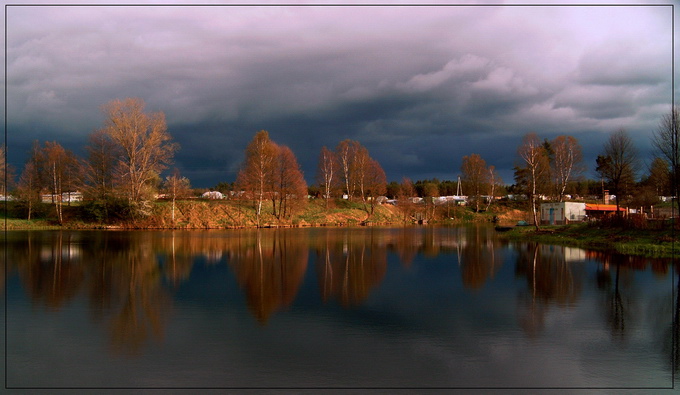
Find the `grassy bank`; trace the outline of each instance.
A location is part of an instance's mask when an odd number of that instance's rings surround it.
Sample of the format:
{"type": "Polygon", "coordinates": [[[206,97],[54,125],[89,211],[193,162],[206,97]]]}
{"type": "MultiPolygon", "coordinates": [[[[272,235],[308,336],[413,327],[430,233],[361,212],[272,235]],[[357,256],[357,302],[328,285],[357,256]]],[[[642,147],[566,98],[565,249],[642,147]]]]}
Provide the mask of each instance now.
{"type": "Polygon", "coordinates": [[[327,203],[323,200],[312,200],[288,217],[279,219],[273,215],[270,201],[264,204],[258,223],[253,202],[226,200],[177,200],[174,210],[170,201],[154,201],[144,207],[145,215],[128,215],[130,208],[119,202],[106,206],[102,203],[90,203],[63,207],[64,224],[58,225],[53,205],[43,204],[34,208],[33,220],[25,220],[26,213],[21,206],[11,204],[5,214],[7,218],[7,229],[121,229],[218,229],[266,227],[341,226],[372,225],[395,225],[412,224],[416,219],[425,218],[429,224],[444,224],[448,225],[491,222],[495,218],[501,221],[515,222],[526,217],[526,213],[511,205],[493,205],[488,211],[477,213],[470,207],[440,205],[436,206],[417,205],[397,206],[386,204],[373,207],[360,201],[334,200],[327,203]]]}
{"type": "Polygon", "coordinates": [[[176,202],[173,216],[173,207],[170,201],[155,201],[145,208],[146,213],[142,215],[113,217],[118,207],[110,208],[108,217],[103,216],[101,206],[96,207],[97,213],[86,205],[64,207],[64,223],[60,226],[57,222],[52,206],[46,205],[39,207],[37,219],[25,220],[20,210],[9,210],[5,213],[6,229],[11,230],[91,229],[218,229],[268,227],[337,226],[402,224],[404,219],[401,213],[394,205],[377,205],[373,210],[362,202],[334,201],[327,208],[324,201],[317,200],[311,201],[292,215],[285,218],[278,218],[272,214],[271,202],[264,205],[258,222],[254,205],[249,202],[229,201],[184,200],[176,202]]]}
{"type": "Polygon", "coordinates": [[[31,220],[23,219],[7,218],[3,220],[3,225],[5,225],[7,230],[55,230],[63,228],[50,222],[50,221],[43,219],[31,220]]]}
{"type": "Polygon", "coordinates": [[[537,232],[534,227],[516,227],[509,231],[501,234],[511,240],[532,241],[548,244],[565,245],[603,251],[611,251],[625,254],[652,257],[669,257],[680,256],[680,246],[678,242],[678,231],[673,231],[669,226],[662,229],[638,229],[602,226],[596,223],[581,223],[561,226],[544,226],[537,232]]]}

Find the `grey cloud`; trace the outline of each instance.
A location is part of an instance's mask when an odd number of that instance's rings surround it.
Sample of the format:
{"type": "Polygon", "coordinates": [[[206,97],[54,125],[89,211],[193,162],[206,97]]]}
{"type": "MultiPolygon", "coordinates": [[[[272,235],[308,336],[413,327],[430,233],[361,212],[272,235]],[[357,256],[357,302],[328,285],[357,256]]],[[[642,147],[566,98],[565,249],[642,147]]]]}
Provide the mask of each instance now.
{"type": "Polygon", "coordinates": [[[467,54],[458,59],[454,59],[445,64],[440,70],[415,75],[406,82],[399,86],[406,90],[418,92],[429,91],[437,88],[450,81],[475,81],[479,79],[484,70],[490,62],[489,60],[473,54],[467,54]]]}
{"type": "Polygon", "coordinates": [[[597,86],[588,85],[584,86],[574,86],[556,95],[555,100],[555,108],[570,108],[574,110],[574,115],[578,117],[599,119],[620,118],[629,116],[635,112],[636,106],[634,94],[629,88],[618,86],[597,86]]]}
{"type": "Polygon", "coordinates": [[[26,141],[51,135],[86,144],[87,134],[102,124],[101,105],[114,98],[142,97],[151,111],[165,111],[170,131],[182,145],[176,164],[196,176],[202,186],[233,178],[246,144],[257,130],[267,129],[275,141],[292,146],[311,183],[319,150],[323,144],[332,148],[343,138],[357,139],[367,146],[388,170],[388,178],[449,173],[451,162],[478,149],[481,155],[500,155],[493,142],[502,140],[510,158],[498,161],[508,167],[523,133],[604,133],[622,125],[634,130],[652,130],[665,110],[664,103],[669,101],[668,11],[661,8],[517,7],[13,7],[8,11],[8,131],[32,131],[16,138],[26,141]],[[649,44],[628,46],[620,43],[649,44]]]}
{"type": "Polygon", "coordinates": [[[658,43],[640,42],[614,42],[599,46],[584,54],[577,69],[577,78],[580,83],[590,84],[620,86],[639,85],[656,85],[669,82],[671,74],[671,66],[669,62],[671,55],[671,46],[669,42],[665,48],[659,47],[658,43]]]}

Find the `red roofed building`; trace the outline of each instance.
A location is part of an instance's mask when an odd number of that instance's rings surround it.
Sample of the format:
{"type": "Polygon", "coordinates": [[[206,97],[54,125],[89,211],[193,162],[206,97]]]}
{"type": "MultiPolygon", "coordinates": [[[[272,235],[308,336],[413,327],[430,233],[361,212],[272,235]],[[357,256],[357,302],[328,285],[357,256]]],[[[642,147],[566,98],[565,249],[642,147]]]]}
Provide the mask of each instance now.
{"type": "MultiPolygon", "coordinates": [[[[591,218],[600,218],[615,214],[617,210],[617,206],[609,204],[591,204],[587,203],[585,209],[587,216],[591,218]]],[[[623,207],[619,207],[619,211],[625,215],[627,213],[627,209],[623,207]]]]}

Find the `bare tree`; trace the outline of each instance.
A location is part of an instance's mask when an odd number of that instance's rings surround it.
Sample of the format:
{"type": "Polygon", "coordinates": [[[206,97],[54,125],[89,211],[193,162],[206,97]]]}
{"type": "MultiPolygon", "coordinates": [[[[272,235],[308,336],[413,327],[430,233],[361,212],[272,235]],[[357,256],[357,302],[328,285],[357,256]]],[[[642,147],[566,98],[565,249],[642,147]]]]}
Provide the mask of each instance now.
{"type": "Polygon", "coordinates": [[[165,116],[162,112],[150,113],[144,112],[145,104],[143,100],[136,98],[128,98],[123,100],[114,100],[104,105],[102,109],[106,117],[105,127],[101,130],[114,142],[120,147],[121,155],[119,159],[120,181],[129,200],[133,202],[139,202],[149,199],[153,189],[152,183],[159,175],[170,164],[175,153],[179,147],[177,143],[171,142],[172,138],[167,132],[165,116]]]}
{"type": "Polygon", "coordinates": [[[41,202],[41,194],[46,181],[44,166],[43,152],[37,139],[33,144],[29,158],[26,163],[20,177],[17,189],[17,197],[27,205],[27,220],[31,219],[35,206],[41,202]]]}
{"type": "Polygon", "coordinates": [[[337,145],[336,152],[337,158],[341,172],[341,180],[344,185],[344,189],[349,199],[353,197],[356,184],[356,178],[354,160],[359,144],[358,142],[350,140],[343,140],[337,145]]]}
{"type": "Polygon", "coordinates": [[[366,194],[366,198],[364,203],[367,199],[370,203],[370,210],[369,215],[373,215],[378,196],[382,196],[386,193],[387,181],[385,173],[379,163],[374,159],[368,157],[368,163],[365,169],[362,184],[366,194]]]}
{"type": "Polygon", "coordinates": [[[488,203],[487,201],[486,211],[488,211],[491,204],[495,198],[496,191],[496,187],[502,184],[502,180],[497,173],[494,166],[490,165],[488,168],[488,173],[490,189],[488,203]]]}
{"type": "Polygon", "coordinates": [[[325,146],[323,146],[320,154],[318,168],[317,179],[321,186],[323,191],[324,198],[326,201],[326,208],[328,208],[333,186],[337,176],[337,159],[335,153],[330,150],[325,146]]]}
{"type": "Polygon", "coordinates": [[[668,163],[665,159],[656,156],[652,161],[648,168],[648,175],[647,182],[652,188],[656,196],[661,196],[668,192],[670,188],[670,182],[671,172],[668,163]]]}
{"type": "Polygon", "coordinates": [[[619,211],[621,198],[634,186],[636,175],[639,168],[639,162],[637,157],[637,153],[632,140],[625,130],[619,129],[611,134],[608,140],[605,142],[602,155],[598,156],[596,171],[601,175],[603,179],[609,183],[616,197],[617,215],[621,216],[619,211]]]}
{"type": "Polygon", "coordinates": [[[307,194],[307,186],[302,172],[295,156],[291,149],[286,146],[279,146],[278,153],[274,173],[274,181],[272,198],[274,215],[278,218],[284,218],[290,215],[294,210],[306,202],[307,194]]]}
{"type": "Polygon", "coordinates": [[[86,192],[89,198],[97,200],[103,201],[105,205],[112,195],[114,190],[114,179],[116,167],[120,153],[120,149],[103,130],[98,130],[89,135],[89,143],[86,148],[88,155],[84,163],[85,182],[87,187],[86,192]]]}
{"type": "Polygon", "coordinates": [[[175,212],[176,210],[176,200],[179,198],[183,198],[189,195],[191,190],[189,178],[180,176],[179,170],[175,169],[172,175],[166,177],[163,187],[166,194],[170,197],[172,204],[171,208],[172,212],[172,220],[174,225],[176,218],[175,212]]]}
{"type": "Polygon", "coordinates": [[[477,154],[472,154],[469,156],[464,156],[462,160],[461,170],[462,174],[462,181],[466,184],[465,188],[471,192],[470,194],[473,198],[475,202],[475,210],[479,212],[479,204],[483,194],[487,191],[489,184],[489,173],[485,161],[477,154]]]}
{"type": "Polygon", "coordinates": [[[356,143],[356,148],[354,152],[353,163],[353,167],[352,165],[356,185],[360,198],[365,202],[367,197],[366,192],[367,187],[366,183],[366,179],[369,172],[375,169],[371,169],[373,159],[369,155],[368,149],[362,146],[358,143],[356,143]]]}
{"type": "Polygon", "coordinates": [[[60,225],[63,224],[63,196],[68,192],[72,192],[68,187],[70,183],[73,187],[73,179],[79,172],[78,166],[79,162],[73,153],[65,149],[58,142],[46,142],[43,151],[44,168],[49,181],[47,189],[51,191],[52,197],[52,202],[55,206],[58,221],[60,225]]]}
{"type": "Polygon", "coordinates": [[[237,182],[246,192],[256,200],[256,215],[258,227],[260,224],[260,219],[263,201],[269,197],[270,190],[275,169],[275,161],[278,155],[278,146],[269,139],[269,135],[267,131],[261,129],[254,137],[247,147],[245,154],[245,159],[238,176],[237,182]]]}
{"type": "Polygon", "coordinates": [[[553,167],[555,178],[555,182],[558,189],[559,201],[562,202],[564,197],[565,191],[568,183],[582,173],[584,169],[583,164],[582,151],[577,139],[571,136],[559,136],[550,143],[553,151],[553,167]]]}
{"type": "Polygon", "coordinates": [[[538,185],[542,176],[544,176],[549,170],[548,158],[544,147],[535,133],[530,133],[524,136],[522,145],[518,148],[518,153],[521,158],[526,163],[526,172],[528,176],[530,200],[535,229],[539,230],[539,223],[536,206],[536,200],[538,189],[538,185]]]}
{"type": "Polygon", "coordinates": [[[655,148],[659,151],[660,155],[666,159],[670,166],[670,177],[671,191],[675,205],[678,205],[678,199],[680,187],[680,107],[675,106],[669,114],[663,116],[659,126],[653,136],[652,141],[655,148]]]}
{"type": "Polygon", "coordinates": [[[404,214],[404,221],[406,222],[408,217],[412,216],[414,208],[413,198],[416,196],[416,191],[413,182],[408,178],[404,177],[400,186],[400,194],[398,198],[398,205],[401,210],[404,214]]]}
{"type": "Polygon", "coordinates": [[[13,166],[7,164],[6,157],[6,150],[4,145],[0,145],[0,194],[6,198],[9,190],[13,187],[15,175],[13,166]]]}
{"type": "Polygon", "coordinates": [[[0,195],[7,196],[8,176],[7,172],[8,168],[6,164],[6,152],[5,147],[3,144],[0,148],[0,195]]]}

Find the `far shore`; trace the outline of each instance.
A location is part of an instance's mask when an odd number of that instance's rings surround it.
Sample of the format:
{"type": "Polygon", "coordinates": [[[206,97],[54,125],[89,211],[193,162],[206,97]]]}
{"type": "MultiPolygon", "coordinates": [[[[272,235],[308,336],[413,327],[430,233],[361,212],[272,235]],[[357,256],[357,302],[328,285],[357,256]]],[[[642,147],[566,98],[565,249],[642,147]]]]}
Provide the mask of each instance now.
{"type": "MultiPolygon", "coordinates": [[[[493,219],[505,225],[528,219],[528,212],[515,206],[493,205],[488,211],[477,213],[467,207],[435,207],[429,215],[426,207],[403,208],[387,204],[374,206],[372,211],[364,203],[337,200],[327,207],[325,201],[312,201],[293,216],[286,218],[276,218],[264,210],[258,221],[250,205],[232,202],[177,202],[175,209],[175,221],[172,220],[172,205],[168,202],[160,202],[153,205],[151,213],[143,218],[105,222],[88,220],[83,213],[84,207],[68,207],[65,211],[67,219],[61,226],[51,216],[35,219],[5,218],[4,225],[6,231],[23,230],[37,231],[44,230],[191,230],[326,227],[389,226],[395,227],[412,225],[417,223],[435,225],[458,225],[486,223],[491,224],[493,219]]],[[[640,256],[668,258],[673,258],[680,253],[677,232],[668,225],[658,228],[641,228],[605,226],[599,223],[573,223],[568,225],[554,226],[541,226],[538,231],[532,226],[509,226],[510,230],[497,233],[501,237],[512,240],[561,245],[640,256]]]]}
{"type": "Polygon", "coordinates": [[[569,246],[592,250],[655,258],[673,258],[680,255],[680,246],[677,231],[669,225],[656,229],[652,228],[641,229],[636,228],[605,226],[600,223],[574,223],[566,225],[541,226],[538,231],[532,226],[514,227],[509,231],[501,233],[505,238],[518,241],[532,241],[542,243],[569,246]]]}

